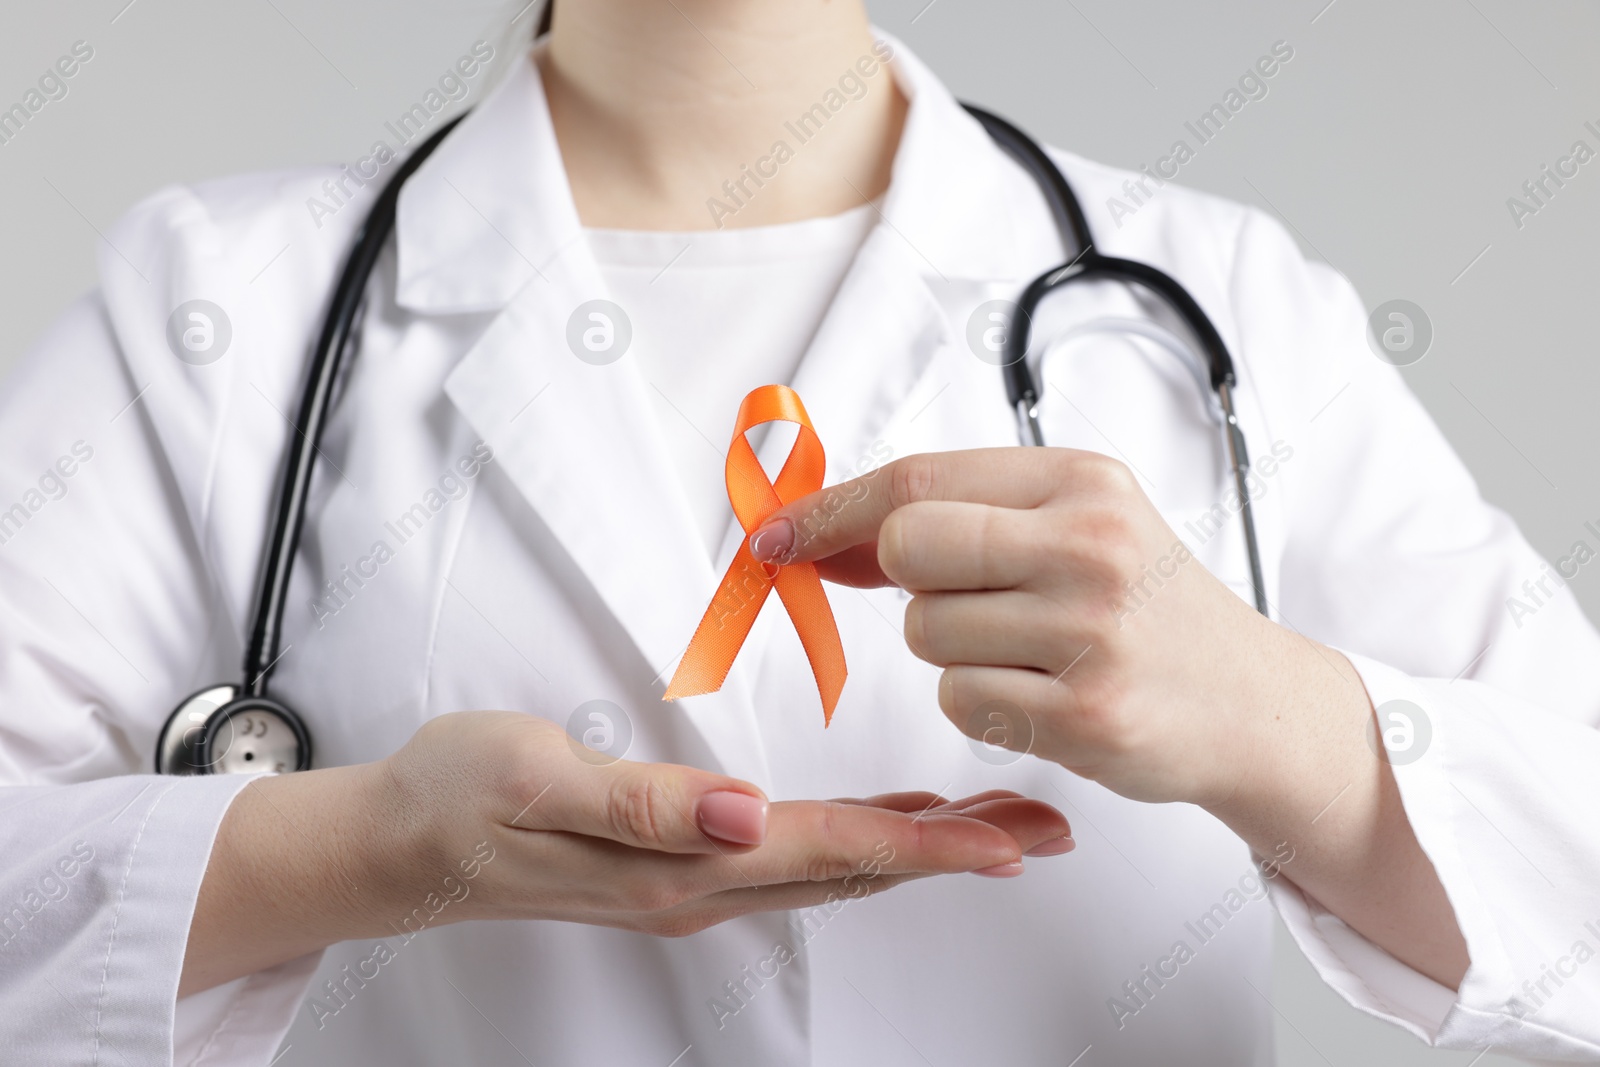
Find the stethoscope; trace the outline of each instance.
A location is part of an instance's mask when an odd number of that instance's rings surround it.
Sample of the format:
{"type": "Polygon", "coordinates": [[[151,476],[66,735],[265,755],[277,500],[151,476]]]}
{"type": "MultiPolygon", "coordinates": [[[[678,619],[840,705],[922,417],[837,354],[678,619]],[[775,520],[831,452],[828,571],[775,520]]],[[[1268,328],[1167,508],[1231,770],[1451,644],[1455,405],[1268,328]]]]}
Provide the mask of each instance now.
{"type": "MultiPolygon", "coordinates": [[[[192,694],[172,712],[160,734],[154,763],[158,774],[287,772],[309,769],[312,759],[311,736],[299,714],[268,695],[268,680],[281,655],[282,622],[318,449],[334,386],[347,353],[371,274],[394,225],[397,201],[404,183],[464,116],[456,117],[420,145],[386,184],[357,235],[325,317],[309,367],[270,527],[241,683],[219,683],[192,694]]],[[[1203,372],[1192,364],[1192,353],[1168,331],[1139,319],[1100,320],[1141,336],[1176,355],[1213,394],[1208,409],[1225,433],[1237,494],[1256,607],[1264,615],[1268,608],[1247,479],[1249,461],[1243,433],[1234,414],[1232,394],[1236,381],[1231,356],[1213,324],[1185,288],[1164,272],[1140,262],[1103,255],[1094,248],[1084,212],[1066,178],[1035,141],[1004,119],[969,104],[965,106],[995,142],[1031,175],[1046,200],[1063,244],[1079,251],[1070,261],[1038,276],[1022,291],[1003,337],[1001,359],[1008,401],[1015,413],[1022,445],[1044,445],[1038,414],[1041,388],[1028,359],[1032,321],[1044,296],[1081,280],[1111,278],[1141,285],[1167,303],[1198,342],[1207,363],[1203,372]]]]}

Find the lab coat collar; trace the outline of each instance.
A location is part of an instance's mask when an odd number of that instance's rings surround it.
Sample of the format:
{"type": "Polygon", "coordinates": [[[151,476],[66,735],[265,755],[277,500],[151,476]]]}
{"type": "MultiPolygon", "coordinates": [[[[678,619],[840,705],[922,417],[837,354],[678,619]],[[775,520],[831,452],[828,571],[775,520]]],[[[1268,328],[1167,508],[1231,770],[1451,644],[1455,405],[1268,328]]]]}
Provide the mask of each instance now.
{"type": "Polygon", "coordinates": [[[913,254],[926,278],[940,282],[1014,280],[1019,270],[1017,231],[1009,195],[1014,185],[1007,180],[1016,169],[943,84],[907,47],[889,35],[875,31],[893,50],[892,70],[910,105],[882,207],[883,222],[913,254]]]}
{"type": "Polygon", "coordinates": [[[539,74],[530,54],[512,69],[505,81],[459,124],[403,187],[397,205],[398,303],[411,311],[457,313],[503,308],[531,282],[544,281],[560,253],[582,240],[581,226],[568,184],[539,74]]]}
{"type": "MultiPolygon", "coordinates": [[[[445,141],[402,189],[397,208],[398,303],[413,312],[456,313],[504,308],[530,281],[538,280],[582,235],[539,74],[530,53],[445,141]]],[[[920,60],[892,36],[875,31],[894,50],[890,70],[911,103],[881,209],[882,223],[904,244],[915,270],[937,285],[967,280],[1009,281],[1019,277],[1017,230],[1009,200],[1016,183],[1006,181],[1015,167],[920,60]]]]}

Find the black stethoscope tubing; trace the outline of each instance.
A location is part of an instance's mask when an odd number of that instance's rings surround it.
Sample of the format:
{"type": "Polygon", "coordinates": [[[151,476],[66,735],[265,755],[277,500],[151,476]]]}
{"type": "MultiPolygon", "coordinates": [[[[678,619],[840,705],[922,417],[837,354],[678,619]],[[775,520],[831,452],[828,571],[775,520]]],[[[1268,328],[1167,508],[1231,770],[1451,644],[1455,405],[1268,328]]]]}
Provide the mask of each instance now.
{"type": "MultiPolygon", "coordinates": [[[[156,770],[173,773],[209,773],[220,759],[215,748],[221,729],[246,711],[269,713],[282,719],[297,748],[294,771],[310,768],[311,738],[298,714],[268,696],[268,681],[282,654],[283,619],[320,443],[333,393],[361,313],[367,284],[395,223],[398,199],[406,181],[465,115],[451,120],[417,147],[385,185],[356,235],[327,310],[309,366],[277,494],[258,582],[256,604],[243,666],[243,685],[211,687],[191,696],[171,714],[158,742],[156,770]],[[211,712],[188,714],[205,718],[203,726],[189,728],[182,746],[170,737],[200,696],[225,690],[234,696],[211,712]]],[[[1231,356],[1212,322],[1184,287],[1165,273],[1145,263],[1103,255],[1095,248],[1083,210],[1066,177],[1035,141],[1009,122],[974,105],[963,104],[1001,148],[1031,176],[1043,196],[1065,247],[1078,250],[1073,259],[1036,277],[1021,293],[1002,349],[1004,385],[1025,445],[1044,445],[1038,420],[1039,384],[1028,360],[1032,319],[1045,296],[1078,280],[1108,278],[1139,284],[1167,302],[1193,334],[1207,360],[1210,383],[1224,415],[1229,456],[1238,495],[1256,608],[1265,615],[1268,609],[1247,476],[1249,463],[1244,437],[1233,410],[1232,392],[1236,382],[1231,356]]]]}
{"type": "Polygon", "coordinates": [[[282,625],[293,566],[303,526],[315,462],[333,390],[339,376],[372,271],[394,226],[398,200],[403,184],[465,115],[452,119],[417,148],[385,186],[356,235],[352,251],[337,284],[316,345],[294,427],[259,580],[256,613],[244,664],[246,695],[266,696],[268,680],[281,654],[282,625]]]}
{"type": "Polygon", "coordinates": [[[1108,278],[1139,284],[1166,301],[1196,338],[1207,361],[1210,383],[1223,413],[1230,463],[1238,495],[1255,605],[1262,615],[1270,614],[1248,482],[1249,460],[1244,434],[1235,414],[1232,395],[1236,380],[1232,358],[1214,324],[1184,286],[1164,272],[1146,263],[1103,255],[1094,246],[1085,215],[1066,177],[1036,141],[1006,120],[974,105],[962,104],[1008,155],[1028,172],[1043,194],[1063,243],[1078,252],[1070,261],[1037,277],[1023,290],[1005,338],[1002,363],[1008,399],[1018,418],[1019,430],[1026,444],[1044,445],[1038,421],[1039,385],[1028,360],[1032,319],[1045,296],[1075,281],[1108,278]]]}

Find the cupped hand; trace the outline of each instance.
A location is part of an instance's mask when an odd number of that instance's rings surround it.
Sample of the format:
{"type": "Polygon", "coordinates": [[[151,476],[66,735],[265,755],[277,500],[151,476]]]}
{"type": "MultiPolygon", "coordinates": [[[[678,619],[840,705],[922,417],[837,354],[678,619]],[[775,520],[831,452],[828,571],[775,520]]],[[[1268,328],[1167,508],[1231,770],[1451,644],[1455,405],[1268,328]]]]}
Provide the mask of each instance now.
{"type": "Polygon", "coordinates": [[[750,912],[813,906],[833,899],[861,897],[927,875],[971,872],[1003,877],[1021,873],[1022,855],[1054,855],[1071,849],[1070,826],[1055,808],[1005,792],[991,792],[953,802],[931,793],[895,793],[863,799],[773,802],[750,783],[684,766],[619,761],[601,765],[580,758],[559,725],[517,713],[473,712],[442,716],[424,725],[406,746],[383,762],[381,806],[387,813],[398,878],[416,896],[447,875],[466,888],[448,920],[475,918],[555,919],[679,937],[750,912]]]}

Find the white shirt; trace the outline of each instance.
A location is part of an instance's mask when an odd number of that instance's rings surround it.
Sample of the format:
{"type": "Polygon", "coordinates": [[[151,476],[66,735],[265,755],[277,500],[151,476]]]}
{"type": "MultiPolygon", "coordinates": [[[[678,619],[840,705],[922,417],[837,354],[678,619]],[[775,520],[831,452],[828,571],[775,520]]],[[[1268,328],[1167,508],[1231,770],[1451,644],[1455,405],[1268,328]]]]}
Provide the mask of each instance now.
{"type": "Polygon", "coordinates": [[[717,554],[731,519],[723,465],[740,400],[752,389],[767,384],[788,385],[858,249],[877,219],[875,206],[865,204],[834,216],[780,225],[685,233],[585,229],[588,244],[613,299],[632,320],[631,350],[650,389],[661,434],[710,556],[717,554]]]}
{"type": "MultiPolygon", "coordinates": [[[[929,878],[844,907],[808,938],[806,913],[758,913],[675,941],[567,923],[468,923],[428,928],[329,1015],[327,984],[374,957],[374,943],[353,941],[173,1004],[193,901],[217,824],[242,780],[149,777],[156,733],[185,693],[238,675],[267,517],[308,350],[362,210],[313,223],[306,207],[331,171],[257,175],[159,192],[106,232],[98,290],[67,311],[0,391],[0,925],[0,1045],[14,1063],[96,1062],[229,1064],[301,1064],[488,1063],[587,1064],[809,1065],[1008,1064],[1111,1064],[1271,1062],[1270,909],[1276,908],[1321,975],[1352,1002],[1441,1046],[1573,1061],[1600,1056],[1600,968],[1594,889],[1600,865],[1600,639],[1563,588],[1525,615],[1506,608],[1544,563],[1474,483],[1394,369],[1371,356],[1357,294],[1263,213],[1169,185],[1119,229],[1092,216],[1100,249],[1156,265],[1187,285],[1236,355],[1238,413],[1255,455],[1284,454],[1255,504],[1274,617],[1349,653],[1375,704],[1412,700],[1432,722],[1428,750],[1395,771],[1406,813],[1454,905],[1473,963],[1458,994],[1401,965],[1277,877],[1266,901],[1244,845],[1196,807],[1132,803],[1043,760],[986,764],[935,709],[937,671],[906,650],[895,590],[829,590],[851,673],[830,729],[824,731],[808,663],[782,613],[765,611],[722,691],[664,706],[659,696],[737,541],[711,558],[675,478],[639,359],[587,364],[566,343],[574,311],[611,294],[582,237],[536,73],[527,65],[477,108],[414,176],[401,197],[394,248],[375,277],[363,342],[325,436],[273,691],[308,720],[321,766],[381,759],[432,716],[467,708],[518,708],[562,722],[587,700],[615,701],[634,727],[629,758],[690,763],[751,779],[779,800],[927,787],[961,795],[1000,786],[1062,805],[1079,847],[1012,880],[929,878]],[[191,298],[226,308],[233,346],[203,367],[173,356],[167,319],[191,298]],[[336,612],[320,590],[420,501],[430,517],[336,612]],[[722,1027],[711,1004],[782,940],[801,950],[722,1027]],[[1114,1005],[1149,967],[1169,975],[1120,1025],[1114,1005]],[[443,480],[482,444],[493,456],[465,486],[443,480]],[[1188,931],[1208,914],[1223,932],[1202,938],[1188,931]],[[1176,941],[1193,955],[1170,971],[1176,941]]],[[[972,315],[1065,257],[1037,190],[903,46],[894,71],[912,102],[882,209],[792,377],[840,480],[864,458],[1016,443],[1000,375],[965,340],[972,315]]],[[[1230,488],[1225,447],[1188,374],[1134,340],[1108,340],[1046,364],[1044,428],[1053,444],[1111,451],[1138,469],[1155,506],[1221,580],[1248,588],[1236,522],[1208,534],[1203,519],[1230,488]]],[[[1061,316],[1143,315],[1125,287],[1095,284],[1062,299],[1061,316]]],[[[1056,151],[1085,205],[1104,204],[1129,175],[1056,151]]]]}

